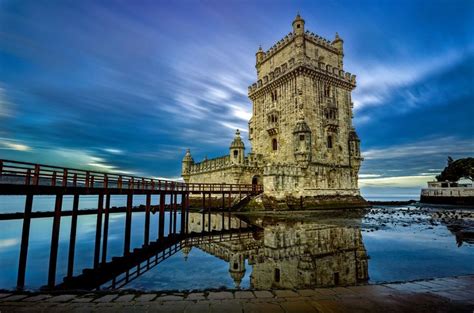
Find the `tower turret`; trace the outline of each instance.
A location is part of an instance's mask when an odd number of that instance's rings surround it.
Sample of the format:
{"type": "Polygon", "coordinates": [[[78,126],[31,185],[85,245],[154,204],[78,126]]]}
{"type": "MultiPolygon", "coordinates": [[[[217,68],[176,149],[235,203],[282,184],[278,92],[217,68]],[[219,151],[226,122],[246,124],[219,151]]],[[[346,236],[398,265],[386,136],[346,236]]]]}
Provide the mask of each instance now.
{"type": "Polygon", "coordinates": [[[230,154],[231,162],[234,164],[242,165],[244,164],[244,160],[245,146],[240,135],[240,132],[237,128],[235,136],[230,146],[230,154]]]}
{"type": "Polygon", "coordinates": [[[256,54],[256,66],[258,67],[259,65],[262,61],[265,56],[265,52],[263,51],[261,46],[259,46],[259,48],[256,54]]]}
{"type": "Polygon", "coordinates": [[[187,183],[189,182],[191,167],[194,163],[194,161],[191,155],[190,150],[191,149],[187,149],[184,157],[182,161],[182,176],[185,182],[187,183]]]}
{"type": "Polygon", "coordinates": [[[311,130],[304,120],[304,116],[301,114],[295,126],[293,131],[294,153],[295,159],[302,167],[306,168],[311,160],[311,130]]]}
{"type": "Polygon", "coordinates": [[[242,280],[245,275],[246,270],[245,265],[245,261],[243,255],[239,253],[238,253],[231,255],[229,262],[229,272],[234,282],[236,288],[240,288],[240,285],[242,280]]]}
{"type": "Polygon", "coordinates": [[[303,35],[304,33],[304,27],[305,23],[304,19],[302,19],[299,13],[298,13],[294,20],[292,24],[293,28],[293,33],[296,35],[303,35]]]}
{"type": "Polygon", "coordinates": [[[341,70],[343,67],[343,55],[344,57],[343,48],[343,41],[339,36],[337,32],[336,33],[335,38],[332,42],[332,44],[338,51],[339,52],[338,57],[338,66],[341,70]]]}

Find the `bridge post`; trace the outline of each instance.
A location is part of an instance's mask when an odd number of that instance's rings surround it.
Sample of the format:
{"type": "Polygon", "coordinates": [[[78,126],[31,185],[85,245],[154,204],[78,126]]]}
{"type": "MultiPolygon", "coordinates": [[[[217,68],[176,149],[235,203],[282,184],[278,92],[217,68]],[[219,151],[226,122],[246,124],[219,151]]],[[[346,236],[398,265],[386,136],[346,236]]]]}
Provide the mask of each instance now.
{"type": "Polygon", "coordinates": [[[127,204],[126,213],[125,228],[124,249],[124,255],[128,255],[130,252],[130,244],[131,230],[132,214],[133,196],[133,192],[129,190],[127,194],[127,204]]]}
{"type": "Polygon", "coordinates": [[[148,246],[149,242],[149,235],[150,221],[150,217],[151,197],[151,193],[147,193],[146,196],[145,216],[144,236],[144,245],[147,246],[148,246]]]}
{"type": "Polygon", "coordinates": [[[74,193],[71,221],[70,237],[69,242],[68,260],[68,264],[67,277],[72,277],[73,275],[74,264],[75,248],[76,239],[77,223],[78,213],[79,199],[79,195],[74,193]]]}
{"type": "Polygon", "coordinates": [[[212,201],[212,197],[211,193],[209,193],[209,197],[208,212],[208,232],[211,232],[211,209],[212,201]]]}
{"type": "Polygon", "coordinates": [[[181,210],[181,218],[180,233],[183,234],[185,233],[186,221],[186,216],[187,198],[187,193],[182,193],[181,210]]]}
{"type": "Polygon", "coordinates": [[[174,184],[172,184],[171,187],[170,201],[169,210],[169,222],[168,237],[172,232],[172,215],[174,204],[174,184]]]}
{"type": "Polygon", "coordinates": [[[104,194],[102,193],[98,195],[98,207],[97,211],[96,228],[95,244],[94,257],[94,268],[97,268],[99,264],[100,254],[101,243],[102,223],[102,215],[104,198],[104,194]]]}
{"type": "Polygon", "coordinates": [[[222,196],[222,230],[226,229],[225,228],[225,211],[224,213],[225,209],[225,195],[223,191],[222,196]]]}
{"type": "Polygon", "coordinates": [[[204,233],[205,229],[205,213],[206,205],[205,196],[206,198],[204,191],[202,194],[202,230],[204,233]]]}
{"type": "Polygon", "coordinates": [[[19,264],[17,280],[17,289],[23,289],[25,280],[27,257],[29,241],[30,226],[31,222],[31,217],[33,198],[33,194],[30,193],[26,195],[26,197],[24,214],[22,230],[22,235],[20,251],[19,264]]]}
{"type": "Polygon", "coordinates": [[[109,217],[109,213],[111,196],[108,192],[106,195],[106,200],[104,214],[104,222],[103,237],[102,252],[102,256],[101,263],[104,264],[106,263],[107,255],[108,235],[109,217]]]}
{"type": "Polygon", "coordinates": [[[55,284],[56,274],[57,258],[59,238],[60,224],[61,218],[61,214],[63,195],[61,194],[56,194],[55,207],[53,221],[51,241],[50,258],[49,262],[48,285],[49,288],[53,288],[55,284]]]}
{"type": "Polygon", "coordinates": [[[161,192],[160,195],[160,199],[159,218],[159,228],[158,232],[159,236],[159,240],[162,241],[164,237],[164,214],[165,204],[166,194],[165,192],[161,192]]]}
{"type": "Polygon", "coordinates": [[[176,234],[177,222],[177,210],[178,206],[177,202],[178,198],[177,199],[178,194],[177,191],[174,195],[174,200],[173,217],[173,234],[176,234]]]}

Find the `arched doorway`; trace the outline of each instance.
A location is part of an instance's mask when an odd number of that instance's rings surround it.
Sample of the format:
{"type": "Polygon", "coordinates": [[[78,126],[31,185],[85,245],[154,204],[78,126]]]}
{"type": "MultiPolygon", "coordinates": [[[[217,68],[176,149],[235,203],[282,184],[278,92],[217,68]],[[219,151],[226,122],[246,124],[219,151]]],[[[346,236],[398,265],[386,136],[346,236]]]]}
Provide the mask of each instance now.
{"type": "Polygon", "coordinates": [[[254,177],[253,175],[252,182],[252,188],[254,193],[257,192],[257,186],[262,184],[261,179],[259,175],[255,175],[254,177]]]}

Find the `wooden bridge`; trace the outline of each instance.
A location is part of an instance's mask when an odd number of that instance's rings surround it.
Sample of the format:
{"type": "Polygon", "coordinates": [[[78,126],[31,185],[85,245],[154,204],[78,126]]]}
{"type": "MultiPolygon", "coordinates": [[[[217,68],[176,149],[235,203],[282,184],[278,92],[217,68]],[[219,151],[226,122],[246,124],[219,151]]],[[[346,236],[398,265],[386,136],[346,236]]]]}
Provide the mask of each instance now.
{"type": "MultiPolygon", "coordinates": [[[[189,184],[174,181],[133,176],[117,173],[108,173],[6,160],[0,160],[0,195],[25,195],[24,213],[15,213],[13,218],[23,218],[22,234],[18,266],[17,289],[24,289],[25,281],[31,218],[49,216],[53,218],[51,233],[51,246],[50,250],[47,288],[56,288],[56,272],[61,217],[71,216],[69,243],[67,277],[58,286],[65,288],[70,285],[75,288],[84,286],[76,282],[84,282],[88,272],[107,278],[112,277],[105,268],[124,269],[130,265],[126,261],[137,260],[135,255],[148,256],[178,245],[187,238],[196,237],[196,234],[188,234],[187,220],[190,194],[201,195],[203,200],[203,226],[206,216],[206,194],[209,200],[212,194],[222,196],[222,208],[230,211],[233,197],[245,198],[262,192],[262,186],[243,184],[203,184],[199,183],[189,184]],[[84,271],[80,278],[73,278],[78,217],[82,214],[96,214],[96,225],[93,264],[93,268],[84,271]],[[107,262],[107,250],[109,227],[109,214],[119,212],[110,207],[111,195],[126,195],[124,238],[123,255],[112,258],[112,262],[107,262]],[[138,211],[145,212],[145,220],[142,247],[131,252],[132,214],[138,211]],[[36,195],[55,195],[54,212],[32,212],[33,200],[36,195]],[[97,209],[89,210],[79,210],[80,195],[98,195],[97,209]],[[154,210],[158,211],[158,237],[155,242],[150,237],[150,215],[154,210]],[[63,196],[73,196],[72,211],[62,211],[63,196]],[[133,207],[133,195],[144,195],[146,199],[144,207],[133,207]],[[165,210],[169,211],[169,224],[168,233],[165,238],[165,210]],[[152,195],[156,195],[160,198],[158,204],[152,204],[152,195]],[[181,218],[178,225],[178,214],[181,218]]],[[[207,231],[203,229],[202,236],[213,236],[210,226],[207,231]]],[[[210,206],[207,210],[210,220],[210,206]]],[[[224,224],[224,214],[222,219],[224,224]]]]}

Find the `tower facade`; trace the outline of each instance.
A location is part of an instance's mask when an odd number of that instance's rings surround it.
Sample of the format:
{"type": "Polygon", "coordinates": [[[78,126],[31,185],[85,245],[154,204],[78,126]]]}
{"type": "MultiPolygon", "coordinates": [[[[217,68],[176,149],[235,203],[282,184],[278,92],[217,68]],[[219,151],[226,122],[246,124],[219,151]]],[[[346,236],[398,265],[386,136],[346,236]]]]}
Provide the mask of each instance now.
{"type": "Polygon", "coordinates": [[[253,106],[252,117],[249,123],[249,137],[255,157],[262,160],[264,191],[278,197],[288,196],[343,195],[359,195],[357,180],[361,161],[359,140],[352,125],[352,106],[351,93],[356,85],[355,75],[345,72],[343,68],[343,40],[336,34],[335,39],[331,42],[305,30],[305,22],[298,14],[292,24],[292,31],[267,51],[258,50],[256,60],[257,81],[249,87],[248,93],[253,106]]]}

